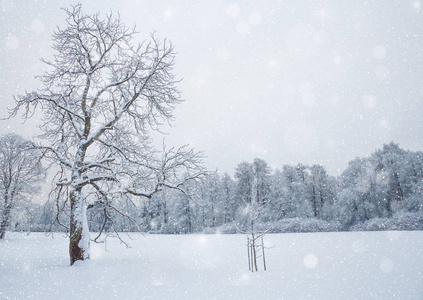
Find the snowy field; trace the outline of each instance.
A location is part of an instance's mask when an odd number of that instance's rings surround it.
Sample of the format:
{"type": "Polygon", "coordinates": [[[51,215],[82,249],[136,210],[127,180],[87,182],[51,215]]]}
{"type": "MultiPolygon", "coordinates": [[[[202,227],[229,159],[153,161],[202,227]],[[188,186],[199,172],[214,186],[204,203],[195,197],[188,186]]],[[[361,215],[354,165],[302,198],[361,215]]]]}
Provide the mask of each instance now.
{"type": "Polygon", "coordinates": [[[61,234],[55,234],[53,238],[32,232],[29,236],[9,233],[6,240],[0,241],[0,299],[343,299],[423,299],[423,231],[409,232],[362,232],[295,234],[275,234],[266,236],[265,244],[275,247],[266,251],[267,270],[254,273],[248,272],[246,237],[242,235],[131,235],[130,243],[133,248],[128,249],[116,239],[109,239],[105,250],[104,244],[92,244],[90,261],[69,267],[67,250],[69,241],[61,234]]]}

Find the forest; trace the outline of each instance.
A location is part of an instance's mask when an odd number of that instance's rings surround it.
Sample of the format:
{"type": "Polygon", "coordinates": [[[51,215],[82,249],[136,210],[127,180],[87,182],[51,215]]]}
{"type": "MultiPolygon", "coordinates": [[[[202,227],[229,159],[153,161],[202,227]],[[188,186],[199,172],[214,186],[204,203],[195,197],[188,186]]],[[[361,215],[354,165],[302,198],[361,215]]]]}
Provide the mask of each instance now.
{"type": "MultiPolygon", "coordinates": [[[[241,233],[247,231],[253,217],[257,230],[273,232],[308,232],[331,231],[384,230],[423,230],[423,153],[401,149],[398,144],[391,142],[364,158],[356,158],[350,161],[347,168],[337,177],[329,175],[322,165],[285,165],[280,168],[272,169],[265,160],[257,158],[252,162],[239,162],[232,178],[229,174],[210,173],[201,182],[189,181],[178,190],[165,187],[159,192],[138,202],[126,199],[116,202],[117,209],[106,213],[102,205],[94,205],[88,209],[88,216],[90,231],[97,232],[101,230],[114,233],[139,231],[153,233],[179,234],[194,233],[241,233]]],[[[26,206],[13,211],[9,229],[20,231],[68,231],[69,213],[66,209],[58,209],[60,204],[50,200],[43,205],[25,202],[26,206]]],[[[4,190],[2,183],[2,195],[4,190]]]]}

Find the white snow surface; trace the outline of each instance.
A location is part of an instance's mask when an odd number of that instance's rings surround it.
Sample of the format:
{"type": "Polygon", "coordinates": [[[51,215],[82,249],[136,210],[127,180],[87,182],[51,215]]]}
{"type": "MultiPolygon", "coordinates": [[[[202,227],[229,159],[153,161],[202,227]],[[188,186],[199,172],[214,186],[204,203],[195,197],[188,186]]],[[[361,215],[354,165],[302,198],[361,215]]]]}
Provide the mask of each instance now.
{"type": "Polygon", "coordinates": [[[40,233],[33,233],[29,235],[8,233],[7,240],[0,240],[0,299],[343,299],[423,299],[423,231],[408,232],[392,231],[388,232],[355,232],[333,233],[270,234],[265,237],[266,246],[274,246],[266,251],[267,271],[263,271],[262,265],[259,259],[259,272],[253,273],[248,271],[246,240],[245,235],[149,235],[131,234],[132,239],[126,238],[132,246],[128,249],[117,239],[108,239],[107,245],[91,243],[91,259],[69,267],[68,240],[63,234],[54,234],[53,238],[40,233]]]}

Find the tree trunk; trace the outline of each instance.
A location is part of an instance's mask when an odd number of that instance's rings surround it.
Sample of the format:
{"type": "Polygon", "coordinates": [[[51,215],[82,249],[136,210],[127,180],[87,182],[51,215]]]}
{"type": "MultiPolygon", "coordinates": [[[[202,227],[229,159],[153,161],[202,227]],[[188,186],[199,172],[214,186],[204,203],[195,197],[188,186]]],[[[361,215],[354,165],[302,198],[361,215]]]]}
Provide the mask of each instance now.
{"type": "Polygon", "coordinates": [[[11,204],[8,196],[9,192],[9,189],[6,185],[5,190],[5,196],[4,203],[2,220],[0,226],[0,239],[4,239],[5,237],[7,227],[9,224],[9,220],[11,208],[11,204]]]}
{"type": "Polygon", "coordinates": [[[9,221],[12,203],[11,203],[13,199],[8,197],[9,189],[10,188],[6,187],[5,192],[4,206],[3,213],[2,221],[0,225],[0,239],[4,239],[5,237],[7,226],[9,225],[9,221]]]}
{"type": "Polygon", "coordinates": [[[313,184],[312,189],[312,206],[314,217],[317,218],[317,205],[316,201],[315,188],[313,184]]]}
{"type": "Polygon", "coordinates": [[[70,228],[70,243],[69,247],[70,261],[70,265],[73,265],[76,261],[89,259],[89,247],[90,241],[88,224],[87,215],[87,206],[84,198],[82,194],[82,190],[79,186],[79,188],[73,188],[70,194],[71,211],[70,228]]]}
{"type": "Polygon", "coordinates": [[[254,269],[257,273],[258,270],[257,263],[257,258],[255,246],[255,239],[256,239],[254,235],[254,221],[251,221],[251,231],[252,239],[251,237],[252,245],[252,260],[254,264],[254,269]]]}
{"type": "Polygon", "coordinates": [[[258,270],[257,263],[257,258],[256,249],[255,240],[252,240],[252,247],[253,255],[254,269],[257,273],[258,270]]]}
{"type": "Polygon", "coordinates": [[[9,223],[10,209],[10,207],[7,207],[4,209],[2,221],[0,225],[0,239],[4,239],[5,237],[7,227],[9,223]]]}
{"type": "Polygon", "coordinates": [[[267,270],[265,256],[265,248],[263,238],[262,236],[261,238],[262,246],[261,244],[262,250],[263,261],[264,271],[266,271],[267,270]]]}
{"type": "Polygon", "coordinates": [[[251,259],[251,272],[254,272],[254,268],[253,255],[253,248],[252,241],[249,246],[250,255],[251,259]]]}
{"type": "Polygon", "coordinates": [[[164,220],[164,224],[167,224],[168,222],[168,213],[166,201],[163,201],[163,210],[164,220]]]}
{"type": "Polygon", "coordinates": [[[247,252],[248,256],[248,263],[249,269],[251,272],[251,267],[250,252],[250,240],[248,236],[247,238],[247,248],[248,254],[247,252]]]}

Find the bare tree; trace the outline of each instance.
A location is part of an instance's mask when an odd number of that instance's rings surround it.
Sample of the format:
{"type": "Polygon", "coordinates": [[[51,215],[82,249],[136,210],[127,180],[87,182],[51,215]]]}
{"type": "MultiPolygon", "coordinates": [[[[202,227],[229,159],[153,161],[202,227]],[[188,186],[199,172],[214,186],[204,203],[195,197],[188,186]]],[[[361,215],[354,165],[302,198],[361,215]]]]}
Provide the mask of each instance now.
{"type": "Polygon", "coordinates": [[[0,234],[0,239],[4,239],[7,227],[9,226],[10,219],[13,211],[21,210],[22,211],[28,208],[30,201],[30,197],[34,194],[40,191],[40,185],[45,177],[45,172],[40,162],[40,157],[38,153],[31,149],[31,143],[20,136],[15,134],[7,134],[0,137],[0,196],[2,215],[1,213],[0,234]]]}
{"type": "Polygon", "coordinates": [[[240,197],[244,204],[242,209],[244,222],[245,231],[237,229],[238,231],[247,234],[247,244],[249,269],[253,272],[258,270],[257,258],[263,257],[263,262],[264,270],[266,270],[265,251],[264,241],[263,238],[268,232],[272,231],[272,227],[268,226],[266,230],[261,230],[256,227],[261,227],[263,221],[267,216],[266,208],[269,206],[270,201],[268,200],[269,184],[269,179],[270,169],[265,161],[260,159],[255,159],[252,164],[242,163],[238,166],[236,176],[238,182],[238,186],[245,190],[240,192],[240,197]],[[261,254],[259,253],[261,249],[261,254]]]}
{"type": "Polygon", "coordinates": [[[37,107],[41,108],[44,114],[42,129],[43,148],[52,162],[61,168],[56,177],[55,199],[70,207],[70,264],[89,258],[89,234],[86,212],[88,208],[98,205],[103,208],[105,221],[113,222],[111,211],[118,215],[130,217],[113,204],[118,200],[132,201],[132,196],[150,197],[164,186],[179,189],[184,183],[177,181],[181,172],[190,173],[181,181],[194,180],[202,176],[201,155],[186,147],[158,151],[151,145],[150,130],[159,130],[160,125],[173,119],[173,110],[181,101],[173,71],[175,53],[172,44],[166,40],[160,41],[152,35],[150,39],[134,47],[132,42],[136,31],[126,28],[120,18],[110,13],[103,20],[98,14],[90,15],[83,14],[80,4],[64,10],[67,15],[67,27],[56,31],[53,36],[53,49],[57,51],[52,61],[44,61],[51,69],[41,77],[42,89],[15,98],[16,105],[11,114],[15,116],[19,109],[24,109],[24,118],[30,118],[37,107]]]}
{"type": "MultiPolygon", "coordinates": [[[[248,231],[238,231],[247,234],[247,242],[248,254],[249,270],[258,272],[258,268],[257,259],[262,257],[264,270],[266,270],[265,251],[264,241],[263,239],[265,235],[273,230],[272,226],[267,226],[268,228],[264,230],[256,229],[261,223],[262,219],[266,216],[265,209],[269,202],[266,202],[263,206],[256,201],[252,201],[252,202],[245,205],[244,212],[245,216],[248,223],[249,229],[248,231]],[[259,253],[261,249],[261,254],[259,253]]],[[[253,200],[256,196],[253,192],[253,200]]]]}

